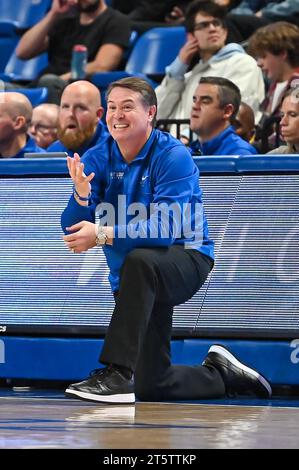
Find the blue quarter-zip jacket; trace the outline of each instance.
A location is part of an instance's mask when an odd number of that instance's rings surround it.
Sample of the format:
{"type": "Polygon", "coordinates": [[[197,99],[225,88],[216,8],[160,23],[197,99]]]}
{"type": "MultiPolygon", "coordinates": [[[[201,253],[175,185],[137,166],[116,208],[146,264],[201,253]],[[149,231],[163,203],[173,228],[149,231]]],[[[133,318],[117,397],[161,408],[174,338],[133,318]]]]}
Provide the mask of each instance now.
{"type": "Polygon", "coordinates": [[[219,134],[215,137],[206,142],[202,143],[198,140],[191,143],[190,146],[192,154],[200,153],[205,156],[214,155],[244,155],[257,154],[257,150],[253,146],[243,139],[238,135],[236,133],[233,127],[229,126],[219,134]]]}
{"type": "Polygon", "coordinates": [[[91,182],[92,190],[92,198],[88,207],[80,206],[72,195],[67,206],[62,215],[61,224],[64,232],[68,233],[66,228],[83,220],[95,222],[98,213],[102,225],[114,225],[115,237],[112,246],[107,245],[103,246],[110,272],[109,278],[113,292],[118,290],[120,269],[127,254],[136,247],[165,247],[175,244],[184,244],[186,248],[195,249],[214,259],[214,245],[208,234],[208,227],[202,204],[202,194],[199,184],[199,172],[187,148],[169,134],[154,129],[147,142],[132,162],[128,164],[121,154],[117,144],[111,137],[101,144],[87,151],[82,159],[85,175],[95,172],[95,176],[91,182]]]}

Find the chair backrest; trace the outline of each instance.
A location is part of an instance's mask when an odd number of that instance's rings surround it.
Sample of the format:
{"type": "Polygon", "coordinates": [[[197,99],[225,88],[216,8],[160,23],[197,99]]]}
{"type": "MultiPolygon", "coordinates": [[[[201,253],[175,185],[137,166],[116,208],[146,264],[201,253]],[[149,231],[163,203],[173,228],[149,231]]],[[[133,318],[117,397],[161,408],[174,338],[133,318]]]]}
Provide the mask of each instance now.
{"type": "Polygon", "coordinates": [[[16,81],[31,81],[37,78],[40,72],[47,66],[48,62],[48,56],[46,52],[32,59],[26,60],[22,60],[17,57],[14,50],[5,68],[5,74],[8,75],[11,80],[16,81]]]}
{"type": "Polygon", "coordinates": [[[19,37],[16,31],[16,27],[14,22],[0,20],[0,72],[3,72],[7,63],[17,44],[19,37]]]}
{"type": "Polygon", "coordinates": [[[16,92],[24,94],[28,98],[32,105],[34,107],[40,104],[47,102],[48,94],[48,89],[44,87],[39,87],[41,88],[34,88],[30,89],[26,88],[21,88],[11,89],[6,92],[16,92]]]}
{"type": "Polygon", "coordinates": [[[19,28],[28,28],[30,27],[42,19],[49,8],[53,0],[0,0],[0,16],[1,20],[6,20],[15,22],[16,26],[19,28]]]}
{"type": "Polygon", "coordinates": [[[186,32],[184,26],[177,26],[175,27],[162,27],[150,29],[139,37],[135,44],[126,64],[125,70],[130,73],[138,72],[148,75],[165,75],[165,67],[173,61],[186,40],[186,32]]]}

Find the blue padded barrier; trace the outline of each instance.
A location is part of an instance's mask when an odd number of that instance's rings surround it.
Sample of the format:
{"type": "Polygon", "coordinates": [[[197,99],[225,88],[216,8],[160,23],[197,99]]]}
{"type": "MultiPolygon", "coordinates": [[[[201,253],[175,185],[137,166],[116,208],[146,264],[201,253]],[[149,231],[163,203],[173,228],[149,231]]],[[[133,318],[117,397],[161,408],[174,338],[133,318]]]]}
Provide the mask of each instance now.
{"type": "MultiPolygon", "coordinates": [[[[299,156],[293,155],[257,155],[239,156],[234,155],[230,156],[215,156],[195,157],[194,160],[202,175],[203,174],[237,174],[244,175],[248,172],[262,173],[267,172],[288,172],[297,173],[299,170],[299,156]]],[[[55,162],[49,158],[49,160],[45,159],[23,160],[0,160],[0,175],[15,175],[40,174],[44,173],[55,174],[68,175],[65,159],[55,159],[55,162]]]]}
{"type": "Polygon", "coordinates": [[[249,172],[255,173],[264,172],[272,172],[270,173],[279,172],[295,172],[299,170],[299,155],[254,155],[249,158],[246,156],[239,156],[237,163],[237,171],[243,173],[243,174],[249,172]]]}
{"type": "Polygon", "coordinates": [[[239,156],[233,155],[235,156],[212,156],[198,157],[194,157],[194,160],[198,167],[201,173],[206,173],[210,174],[227,173],[233,174],[237,173],[237,167],[239,156]]]}
{"type": "Polygon", "coordinates": [[[56,158],[52,160],[43,158],[25,159],[15,159],[0,159],[0,176],[24,176],[33,175],[37,176],[44,175],[52,176],[53,175],[68,175],[67,163],[65,158],[56,158]]]}
{"type": "MultiPolygon", "coordinates": [[[[0,377],[19,379],[54,380],[76,381],[86,377],[92,369],[99,367],[98,358],[103,345],[103,339],[72,338],[45,338],[14,336],[10,337],[0,336],[0,377]]],[[[291,341],[282,341],[226,340],[215,338],[211,339],[195,339],[173,340],[171,344],[172,359],[174,364],[185,364],[189,365],[200,364],[205,357],[211,344],[222,344],[232,350],[241,360],[260,371],[274,385],[299,385],[299,339],[291,341]]]]}

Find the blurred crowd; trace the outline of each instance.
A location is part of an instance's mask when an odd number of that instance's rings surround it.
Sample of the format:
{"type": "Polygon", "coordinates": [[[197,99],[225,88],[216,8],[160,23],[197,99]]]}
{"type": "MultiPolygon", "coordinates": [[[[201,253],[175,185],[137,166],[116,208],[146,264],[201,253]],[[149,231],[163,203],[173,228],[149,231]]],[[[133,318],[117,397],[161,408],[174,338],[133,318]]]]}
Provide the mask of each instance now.
{"type": "MultiPolygon", "coordinates": [[[[268,152],[297,153],[299,146],[298,106],[299,66],[299,0],[285,1],[247,0],[197,0],[193,1],[129,0],[125,2],[117,0],[52,0],[44,17],[21,33],[14,55],[25,62],[48,52],[48,63],[32,81],[19,80],[3,75],[0,105],[0,158],[19,158],[30,152],[66,152],[72,156],[76,151],[81,155],[106,137],[105,112],[105,84],[98,86],[93,78],[104,73],[113,72],[125,73],[126,62],[141,38],[154,28],[162,28],[166,31],[174,27],[185,28],[186,42],[177,50],[175,59],[163,45],[159,53],[170,56],[162,76],[145,75],[155,89],[158,101],[157,127],[173,134],[190,149],[193,155],[263,154],[268,152]],[[83,44],[87,51],[84,80],[74,80],[70,69],[74,45],[83,44]],[[47,98],[40,103],[32,103],[29,92],[38,88],[46,88],[47,98]]],[[[145,53],[140,59],[144,64],[151,60],[145,53]]]]}

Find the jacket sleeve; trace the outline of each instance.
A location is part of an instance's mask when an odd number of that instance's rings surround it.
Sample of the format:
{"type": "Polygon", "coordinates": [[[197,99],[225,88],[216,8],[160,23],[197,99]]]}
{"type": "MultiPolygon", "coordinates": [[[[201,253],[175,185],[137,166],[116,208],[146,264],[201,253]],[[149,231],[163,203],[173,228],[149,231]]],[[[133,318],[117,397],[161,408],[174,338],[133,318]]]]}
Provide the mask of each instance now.
{"type": "Polygon", "coordinates": [[[155,91],[156,91],[158,103],[157,119],[165,119],[173,117],[175,115],[175,111],[180,102],[183,91],[185,86],[184,81],[174,79],[166,75],[161,84],[155,91]]]}
{"type": "Polygon", "coordinates": [[[239,87],[243,101],[253,108],[256,123],[260,120],[261,116],[259,109],[260,103],[264,100],[265,94],[265,86],[262,73],[255,60],[255,59],[247,54],[239,55],[238,60],[231,64],[228,62],[224,77],[232,81],[239,87]]]}
{"type": "Polygon", "coordinates": [[[172,64],[166,67],[166,75],[161,83],[155,90],[157,97],[158,102],[157,119],[165,119],[173,117],[175,115],[175,111],[181,99],[185,86],[185,73],[187,70],[188,66],[180,61],[179,57],[177,57],[172,64]]]}
{"type": "Polygon", "coordinates": [[[92,172],[95,172],[95,176],[91,182],[91,200],[88,206],[82,206],[78,204],[72,193],[68,203],[61,216],[61,227],[65,234],[69,234],[67,228],[79,222],[83,221],[95,222],[95,215],[97,206],[101,201],[101,197],[105,181],[106,170],[102,160],[93,154],[94,150],[91,150],[86,152],[82,158],[82,162],[85,164],[84,171],[87,176],[92,172]]]}

